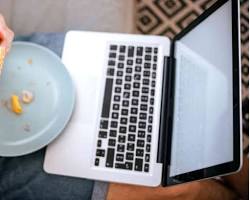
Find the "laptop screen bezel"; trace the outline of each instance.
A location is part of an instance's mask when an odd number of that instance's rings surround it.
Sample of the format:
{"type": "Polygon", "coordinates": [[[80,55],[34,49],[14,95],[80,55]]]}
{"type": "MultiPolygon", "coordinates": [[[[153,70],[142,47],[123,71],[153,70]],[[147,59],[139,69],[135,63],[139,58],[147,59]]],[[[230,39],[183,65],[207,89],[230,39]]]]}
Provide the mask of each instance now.
{"type": "MultiPolygon", "coordinates": [[[[239,4],[238,0],[231,0],[232,4],[232,47],[233,81],[233,103],[232,107],[233,111],[233,161],[201,169],[193,171],[172,177],[169,176],[169,170],[166,170],[167,175],[164,175],[162,183],[163,186],[170,185],[174,185],[182,183],[216,176],[230,173],[236,171],[240,168],[241,164],[241,128],[240,117],[241,119],[240,110],[240,73],[240,57],[239,50],[240,46],[239,41],[239,9],[238,11],[239,4]]],[[[219,0],[194,21],[186,28],[176,36],[173,40],[173,44],[179,40],[187,34],[218,9],[227,2],[230,0],[219,0]]],[[[168,151],[167,155],[170,156],[171,154],[171,145],[167,147],[168,151]]],[[[169,168],[169,163],[165,163],[165,168],[169,168]]],[[[174,44],[172,50],[172,55],[174,55],[174,44]]]]}

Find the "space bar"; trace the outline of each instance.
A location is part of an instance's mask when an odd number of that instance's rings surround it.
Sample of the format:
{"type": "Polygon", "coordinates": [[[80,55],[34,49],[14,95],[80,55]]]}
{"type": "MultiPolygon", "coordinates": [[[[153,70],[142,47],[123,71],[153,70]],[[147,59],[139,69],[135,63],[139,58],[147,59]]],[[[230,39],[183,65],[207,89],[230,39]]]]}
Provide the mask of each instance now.
{"type": "Polygon", "coordinates": [[[102,115],[100,115],[104,118],[108,118],[109,117],[110,109],[110,108],[112,93],[113,79],[107,78],[106,81],[104,96],[104,98],[102,110],[102,115]]]}

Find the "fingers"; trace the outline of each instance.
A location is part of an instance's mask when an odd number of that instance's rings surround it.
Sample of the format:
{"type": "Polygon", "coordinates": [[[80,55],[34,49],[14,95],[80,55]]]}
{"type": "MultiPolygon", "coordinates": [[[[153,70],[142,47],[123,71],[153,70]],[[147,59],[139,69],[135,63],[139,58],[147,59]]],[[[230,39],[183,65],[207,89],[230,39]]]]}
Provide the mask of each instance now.
{"type": "Polygon", "coordinates": [[[0,46],[4,48],[7,54],[9,50],[10,50],[12,41],[13,41],[14,37],[14,32],[10,30],[6,24],[4,19],[2,15],[0,15],[0,46]]]}

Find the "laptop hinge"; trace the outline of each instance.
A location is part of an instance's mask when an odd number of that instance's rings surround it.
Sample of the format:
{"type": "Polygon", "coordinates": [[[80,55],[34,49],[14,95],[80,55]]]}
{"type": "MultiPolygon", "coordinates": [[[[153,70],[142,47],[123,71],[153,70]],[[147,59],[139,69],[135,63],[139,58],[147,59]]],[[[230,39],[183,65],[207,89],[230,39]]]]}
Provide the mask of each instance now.
{"type": "Polygon", "coordinates": [[[175,68],[174,47],[174,43],[172,43],[171,46],[171,51],[170,56],[168,56],[164,57],[164,68],[162,92],[162,101],[161,110],[160,125],[159,138],[158,151],[157,162],[161,163],[163,164],[162,181],[162,186],[166,185],[166,182],[168,174],[168,168],[170,163],[171,157],[171,146],[172,134],[173,112],[174,93],[175,73],[175,68]]]}

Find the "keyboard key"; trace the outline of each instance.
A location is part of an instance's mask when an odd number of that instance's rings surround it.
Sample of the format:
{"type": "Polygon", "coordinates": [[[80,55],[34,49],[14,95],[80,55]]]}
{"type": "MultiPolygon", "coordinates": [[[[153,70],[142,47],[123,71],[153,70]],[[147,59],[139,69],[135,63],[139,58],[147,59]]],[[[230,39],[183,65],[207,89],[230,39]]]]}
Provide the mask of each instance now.
{"type": "Polygon", "coordinates": [[[120,169],[126,169],[126,168],[125,164],[121,163],[115,163],[115,168],[120,169]]]}
{"type": "Polygon", "coordinates": [[[144,167],[144,172],[149,172],[149,164],[145,164],[144,167]]]}
{"type": "Polygon", "coordinates": [[[133,160],[134,158],[134,154],[129,152],[127,152],[126,155],[126,160],[133,160]]]}
{"type": "Polygon", "coordinates": [[[127,65],[133,65],[133,60],[129,59],[127,61],[127,65]]]}
{"type": "Polygon", "coordinates": [[[149,85],[150,82],[149,79],[143,79],[143,85],[149,85]]]}
{"type": "Polygon", "coordinates": [[[116,140],[114,139],[109,139],[108,144],[110,146],[115,146],[116,144],[116,140]]]}
{"type": "Polygon", "coordinates": [[[156,70],[157,68],[157,64],[153,64],[153,70],[156,70]]]}
{"type": "Polygon", "coordinates": [[[125,78],[126,81],[131,81],[132,79],[132,77],[128,75],[126,75],[125,78]]]}
{"type": "Polygon", "coordinates": [[[146,140],[149,144],[151,141],[151,135],[147,135],[147,140],[146,140]]]}
{"type": "Polygon", "coordinates": [[[115,61],[113,60],[109,60],[108,63],[109,66],[115,66],[115,61]]]}
{"type": "Polygon", "coordinates": [[[153,117],[151,116],[149,116],[148,121],[149,123],[153,123],[153,117]]]}
{"type": "Polygon", "coordinates": [[[124,135],[119,135],[118,140],[119,143],[125,143],[126,139],[126,136],[124,135]]]}
{"type": "Polygon", "coordinates": [[[124,64],[122,63],[118,63],[118,67],[119,69],[123,69],[124,68],[124,64]]]}
{"type": "Polygon", "coordinates": [[[131,109],[131,114],[137,114],[138,113],[138,109],[133,107],[131,109]]]}
{"type": "Polygon", "coordinates": [[[110,48],[110,50],[117,50],[117,45],[111,45],[110,48]]]}
{"type": "Polygon", "coordinates": [[[150,152],[151,148],[150,144],[147,144],[146,147],[146,152],[150,152]]]}
{"type": "Polygon", "coordinates": [[[114,157],[115,150],[112,148],[108,148],[107,153],[106,163],[106,167],[111,167],[112,168],[113,167],[114,157]]]}
{"type": "Polygon", "coordinates": [[[114,97],[114,101],[119,102],[120,100],[120,96],[116,95],[114,97]]]}
{"type": "Polygon", "coordinates": [[[96,152],[96,156],[104,157],[105,155],[105,150],[101,149],[97,149],[96,152]]]}
{"type": "Polygon", "coordinates": [[[138,136],[137,134],[138,138],[145,138],[145,131],[138,131],[138,136]]]}
{"type": "Polygon", "coordinates": [[[141,157],[145,156],[144,155],[144,150],[142,149],[136,149],[136,156],[141,157]]]}
{"type": "Polygon", "coordinates": [[[143,54],[143,47],[137,47],[137,53],[136,51],[137,56],[142,56],[143,54]]]}
{"type": "Polygon", "coordinates": [[[108,120],[101,120],[100,123],[100,129],[107,129],[108,127],[108,120]]]}
{"type": "Polygon", "coordinates": [[[128,49],[128,57],[133,57],[134,55],[134,47],[133,46],[129,46],[128,49]]]}
{"type": "Polygon", "coordinates": [[[118,119],[119,115],[118,113],[114,112],[112,114],[112,118],[114,119],[118,119]]]}
{"type": "Polygon", "coordinates": [[[145,129],[146,127],[146,123],[144,122],[139,122],[139,128],[145,129]]]}
{"type": "Polygon", "coordinates": [[[123,75],[123,71],[118,70],[117,72],[117,76],[122,77],[123,75]]]}
{"type": "Polygon", "coordinates": [[[154,56],[153,58],[154,62],[157,62],[157,56],[154,56]]]}
{"type": "Polygon", "coordinates": [[[142,64],[142,59],[140,58],[136,58],[136,64],[142,64]]]}
{"type": "Polygon", "coordinates": [[[119,131],[121,133],[126,133],[127,131],[127,127],[124,126],[120,126],[119,131]]]}
{"type": "Polygon", "coordinates": [[[126,147],[122,144],[118,144],[117,147],[117,151],[120,152],[124,152],[125,148],[126,147]]]}
{"type": "Polygon", "coordinates": [[[123,162],[124,158],[124,155],[122,154],[116,154],[116,161],[118,161],[123,162]]]}
{"type": "Polygon", "coordinates": [[[142,93],[147,94],[149,93],[149,88],[147,87],[142,87],[142,93]]]}
{"type": "Polygon", "coordinates": [[[130,123],[137,123],[137,117],[131,116],[130,119],[130,123]]]}
{"type": "Polygon", "coordinates": [[[119,110],[120,105],[118,104],[113,104],[113,110],[119,110]]]}
{"type": "Polygon", "coordinates": [[[150,69],[151,64],[147,62],[144,63],[144,68],[146,69],[150,69]]]}
{"type": "Polygon", "coordinates": [[[121,93],[121,87],[115,87],[115,92],[117,93],[121,93]]]}
{"type": "Polygon", "coordinates": [[[154,99],[152,98],[150,98],[150,104],[153,105],[154,105],[154,99]]]}
{"type": "Polygon", "coordinates": [[[128,120],[126,120],[128,119],[123,117],[120,119],[120,123],[126,125],[128,120]]]}
{"type": "Polygon", "coordinates": [[[108,68],[107,72],[107,76],[113,76],[114,74],[114,69],[112,68],[108,68]]]}
{"type": "Polygon", "coordinates": [[[152,81],[151,84],[152,87],[155,87],[156,84],[155,81],[152,81]]]}
{"type": "Polygon", "coordinates": [[[99,133],[98,137],[101,138],[107,138],[107,132],[105,131],[99,131],[99,133]]]}
{"type": "Polygon", "coordinates": [[[125,168],[128,170],[132,170],[133,166],[133,163],[129,162],[125,162],[125,168]]]}
{"type": "Polygon", "coordinates": [[[153,114],[153,109],[154,111],[153,107],[150,107],[149,109],[149,113],[152,114],[153,114]]]}
{"type": "Polygon", "coordinates": [[[95,166],[99,166],[99,158],[96,158],[95,161],[95,166]]]}
{"type": "Polygon", "coordinates": [[[129,125],[129,132],[136,132],[136,126],[134,125],[129,125]]]}
{"type": "Polygon", "coordinates": [[[151,61],[151,57],[152,59],[151,55],[145,55],[145,60],[147,61],[151,61]]]}
{"type": "Polygon", "coordinates": [[[148,96],[142,95],[141,97],[141,101],[144,102],[148,102],[148,96]]]}
{"type": "Polygon", "coordinates": [[[111,137],[116,137],[117,135],[117,131],[115,130],[110,130],[109,135],[111,137]]]}
{"type": "Polygon", "coordinates": [[[111,79],[107,78],[106,81],[104,96],[103,104],[102,108],[102,112],[101,117],[108,118],[109,116],[110,111],[110,107],[112,95],[112,93],[113,79],[111,79]]]}
{"type": "Polygon", "coordinates": [[[97,142],[97,147],[101,147],[102,143],[101,139],[100,141],[99,139],[97,142]]]}
{"type": "Polygon", "coordinates": [[[123,108],[124,107],[128,107],[129,105],[129,101],[128,100],[124,100],[122,103],[123,108]]]}
{"type": "Polygon", "coordinates": [[[116,79],[116,83],[117,85],[121,85],[122,83],[122,79],[116,79]]]}
{"type": "Polygon", "coordinates": [[[145,144],[144,140],[137,140],[137,147],[142,147],[143,148],[145,144]]]}
{"type": "Polygon", "coordinates": [[[109,55],[109,58],[116,58],[116,53],[111,52],[109,55]]]}
{"type": "Polygon", "coordinates": [[[125,53],[126,49],[126,46],[123,45],[119,47],[121,48],[119,49],[120,53],[125,53]]]}
{"type": "Polygon", "coordinates": [[[152,72],[152,78],[155,79],[156,77],[156,72],[152,72]]]}
{"type": "Polygon", "coordinates": [[[124,89],[130,90],[131,88],[131,84],[127,83],[124,85],[124,89]]]}
{"type": "Polygon", "coordinates": [[[145,70],[144,72],[143,70],[143,76],[146,77],[150,77],[150,71],[145,70]]]}
{"type": "Polygon", "coordinates": [[[128,143],[127,146],[127,150],[130,151],[134,151],[135,145],[132,143],[128,143]]]}
{"type": "Polygon", "coordinates": [[[147,107],[148,108],[146,104],[141,104],[140,106],[140,110],[145,111],[147,111],[147,107]]]}
{"type": "Polygon", "coordinates": [[[141,72],[141,67],[140,66],[136,66],[135,69],[136,72],[141,72]]]}
{"type": "Polygon", "coordinates": [[[147,113],[140,113],[139,115],[139,119],[146,120],[147,116],[147,113]]]}
{"type": "Polygon", "coordinates": [[[143,160],[139,158],[136,158],[135,161],[135,170],[138,171],[142,171],[143,160]]]}
{"type": "Polygon", "coordinates": [[[121,114],[127,116],[128,114],[128,109],[122,109],[121,114]]]}
{"type": "Polygon", "coordinates": [[[145,52],[147,53],[151,53],[152,52],[152,48],[150,47],[146,47],[145,52]]]}
{"type": "Polygon", "coordinates": [[[154,48],[154,53],[157,54],[158,52],[158,48],[154,48]]]}
{"type": "Polygon", "coordinates": [[[139,74],[135,74],[134,77],[135,82],[136,81],[140,81],[141,79],[141,75],[139,74]]]}
{"type": "Polygon", "coordinates": [[[139,102],[138,99],[132,99],[132,105],[136,106],[136,104],[137,106],[139,102]]]}
{"type": "Polygon", "coordinates": [[[139,91],[133,91],[133,97],[139,97],[139,91]]]}
{"type": "Polygon", "coordinates": [[[150,125],[148,125],[148,133],[151,133],[152,131],[152,126],[150,125]]]}
{"type": "Polygon", "coordinates": [[[138,89],[139,87],[140,89],[140,83],[138,82],[134,82],[133,85],[133,87],[138,89]]]}
{"type": "Polygon", "coordinates": [[[145,162],[150,162],[150,154],[146,154],[145,157],[145,162]]]}
{"type": "Polygon", "coordinates": [[[120,61],[124,61],[125,60],[125,56],[123,55],[119,55],[118,60],[120,61]]]}
{"type": "Polygon", "coordinates": [[[131,67],[127,67],[126,69],[126,73],[130,74],[131,72],[132,74],[132,68],[131,67]]]}
{"type": "Polygon", "coordinates": [[[128,141],[132,141],[131,142],[135,141],[135,135],[133,134],[129,134],[128,137],[128,141]]]}
{"type": "Polygon", "coordinates": [[[109,125],[113,128],[117,128],[118,124],[116,121],[111,121],[111,125],[109,125]]]}

